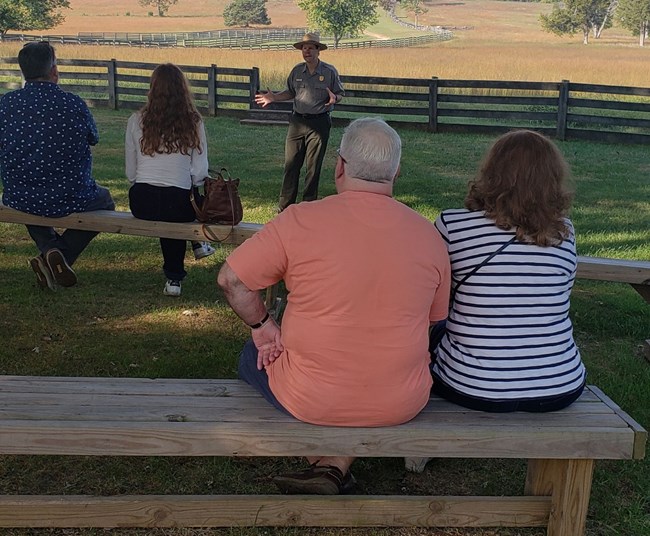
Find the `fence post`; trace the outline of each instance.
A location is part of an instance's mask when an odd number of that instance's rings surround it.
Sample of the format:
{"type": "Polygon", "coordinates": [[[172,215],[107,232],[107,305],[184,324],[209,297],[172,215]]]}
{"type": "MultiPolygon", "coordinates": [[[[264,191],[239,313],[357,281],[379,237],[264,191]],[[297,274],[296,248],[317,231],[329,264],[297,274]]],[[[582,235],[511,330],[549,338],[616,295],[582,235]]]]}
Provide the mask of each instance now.
{"type": "Polygon", "coordinates": [[[255,94],[259,91],[260,87],[260,79],[259,68],[253,67],[251,70],[250,80],[249,101],[249,109],[254,109],[258,107],[255,101],[255,94]]]}
{"type": "Polygon", "coordinates": [[[116,59],[112,59],[107,62],[107,73],[108,83],[107,87],[108,91],[108,105],[110,109],[117,110],[118,108],[118,95],[117,74],[116,59]]]}
{"type": "Polygon", "coordinates": [[[559,89],[558,111],[557,128],[556,137],[560,140],[564,141],[566,138],[569,91],[569,80],[562,80],[559,89]]]}
{"type": "Polygon", "coordinates": [[[433,77],[429,82],[429,121],[428,130],[435,133],[438,132],[438,77],[433,77]]]}
{"type": "Polygon", "coordinates": [[[217,90],[216,86],[217,76],[217,67],[215,64],[211,64],[211,65],[208,69],[208,74],[207,78],[208,84],[208,114],[211,116],[217,116],[217,90]]]}

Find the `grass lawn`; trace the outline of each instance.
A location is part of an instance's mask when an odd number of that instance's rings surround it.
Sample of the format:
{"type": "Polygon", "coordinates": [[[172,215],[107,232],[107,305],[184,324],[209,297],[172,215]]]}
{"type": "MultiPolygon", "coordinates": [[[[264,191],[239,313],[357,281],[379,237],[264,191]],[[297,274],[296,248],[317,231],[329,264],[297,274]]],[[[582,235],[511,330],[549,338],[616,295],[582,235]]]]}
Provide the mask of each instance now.
{"type": "MultiPolygon", "coordinates": [[[[162,296],[161,253],[156,239],[103,234],[94,241],[75,266],[80,280],[79,286],[54,293],[39,291],[26,262],[36,251],[23,226],[0,224],[0,271],[3,291],[0,295],[0,374],[162,377],[235,377],[237,355],[249,332],[227,306],[213,279],[229,248],[203,261],[187,260],[188,274],[180,300],[162,296]]],[[[148,493],[275,493],[269,477],[289,466],[296,467],[299,460],[207,458],[167,459],[71,458],[5,456],[0,459],[0,493],[101,494],[148,493]]],[[[646,147],[562,141],[559,145],[573,168],[576,196],[572,217],[577,228],[579,254],[650,260],[650,190],[646,147]]],[[[578,281],[571,304],[576,336],[589,372],[589,382],[599,386],[646,428],[650,428],[650,364],[642,356],[641,343],[650,337],[650,307],[628,285],[578,281]]],[[[404,150],[401,175],[396,186],[396,197],[432,220],[442,209],[461,206],[467,184],[492,138],[486,137],[402,131],[404,150]]],[[[234,119],[206,118],[211,167],[227,167],[240,178],[245,221],[266,222],[272,217],[280,187],[285,127],[243,127],[234,119]]],[[[400,459],[357,460],[355,470],[363,494],[509,494],[522,492],[525,467],[521,461],[433,460],[422,475],[406,474],[400,459]]],[[[650,536],[650,462],[597,462],[587,530],[588,536],[650,536]]],[[[119,529],[110,534],[337,535],[542,536],[541,529],[437,530],[409,529],[255,529],[142,531],[119,529]]],[[[128,112],[94,111],[102,139],[94,151],[96,179],[112,191],[120,209],[128,209],[127,186],[123,168],[123,138],[128,112]]],[[[323,172],[321,196],[333,194],[333,167],[342,129],[334,128],[323,172]]],[[[2,530],[1,535],[54,534],[102,534],[106,531],[76,530],[55,531],[2,530]]]]}

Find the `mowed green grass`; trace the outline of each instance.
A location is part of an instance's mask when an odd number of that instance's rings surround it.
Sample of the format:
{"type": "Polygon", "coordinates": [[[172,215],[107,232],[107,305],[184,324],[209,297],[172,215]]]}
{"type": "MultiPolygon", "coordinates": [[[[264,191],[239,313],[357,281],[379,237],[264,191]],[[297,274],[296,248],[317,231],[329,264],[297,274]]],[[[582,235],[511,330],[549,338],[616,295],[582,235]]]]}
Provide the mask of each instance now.
{"type": "MultiPolygon", "coordinates": [[[[214,256],[198,262],[188,259],[182,298],[175,300],[162,295],[161,255],[156,239],[103,234],[94,241],[75,266],[80,279],[79,286],[54,293],[39,291],[26,261],[36,251],[23,226],[0,224],[0,331],[3,341],[0,351],[0,374],[71,375],[123,377],[236,377],[236,357],[249,332],[227,306],[214,278],[230,248],[224,247],[214,256]]],[[[99,494],[148,493],[275,493],[269,476],[288,467],[298,467],[301,460],[208,458],[164,459],[17,457],[0,458],[0,493],[99,494]]],[[[572,216],[578,236],[580,254],[650,260],[650,191],[646,147],[560,141],[559,146],[572,166],[576,196],[572,216]]],[[[642,342],[650,336],[650,308],[629,285],[578,280],[571,300],[575,331],[589,374],[589,382],[599,386],[647,429],[650,425],[650,364],[642,356],[642,342]]],[[[402,129],[404,153],[395,197],[433,220],[442,209],[461,206],[467,184],[493,137],[431,134],[402,129]]],[[[524,462],[499,460],[433,460],[423,475],[405,474],[401,459],[358,460],[354,466],[362,494],[510,494],[523,492],[524,462]]],[[[285,127],[243,127],[234,119],[206,118],[211,167],[226,167],[240,178],[245,221],[266,222],[273,216],[281,179],[285,127]]],[[[588,536],[642,536],[650,534],[650,462],[597,462],[587,530],[588,536]]],[[[139,531],[119,529],[110,534],[326,535],[542,536],[541,529],[438,530],[402,529],[260,529],[139,531]]],[[[120,209],[128,209],[127,186],[123,168],[123,139],[128,113],[95,109],[101,140],[94,152],[95,178],[111,189],[120,209]]],[[[342,128],[334,128],[323,171],[321,195],[334,195],[333,166],[342,128]]],[[[1,535],[54,534],[101,534],[92,530],[33,531],[3,530],[1,535]]]]}

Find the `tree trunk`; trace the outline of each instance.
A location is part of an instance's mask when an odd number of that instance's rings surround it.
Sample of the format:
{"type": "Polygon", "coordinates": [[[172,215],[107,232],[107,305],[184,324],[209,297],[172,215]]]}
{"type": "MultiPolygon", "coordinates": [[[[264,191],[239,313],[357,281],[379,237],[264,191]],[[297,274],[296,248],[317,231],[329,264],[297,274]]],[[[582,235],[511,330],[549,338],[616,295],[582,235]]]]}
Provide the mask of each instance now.
{"type": "Polygon", "coordinates": [[[605,24],[607,24],[607,20],[614,11],[618,5],[618,0],[612,0],[607,8],[607,12],[605,14],[603,21],[597,31],[594,23],[594,36],[596,39],[600,39],[600,34],[602,34],[605,28],[605,24]]]}
{"type": "Polygon", "coordinates": [[[164,17],[164,11],[161,5],[162,4],[158,4],[158,11],[159,17],[164,17]]]}
{"type": "Polygon", "coordinates": [[[640,29],[640,33],[639,46],[644,47],[645,40],[645,36],[648,29],[648,25],[645,21],[641,23],[640,29]]]}
{"type": "Polygon", "coordinates": [[[585,44],[585,45],[589,44],[589,28],[585,28],[587,29],[583,29],[583,44],[585,44]]]}

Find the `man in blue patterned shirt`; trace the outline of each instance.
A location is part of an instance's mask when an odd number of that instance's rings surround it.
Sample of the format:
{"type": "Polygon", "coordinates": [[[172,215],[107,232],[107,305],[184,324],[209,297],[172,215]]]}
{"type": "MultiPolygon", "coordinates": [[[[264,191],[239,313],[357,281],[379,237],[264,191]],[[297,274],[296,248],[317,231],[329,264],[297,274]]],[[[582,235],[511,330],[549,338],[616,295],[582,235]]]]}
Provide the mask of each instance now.
{"type": "MultiPolygon", "coordinates": [[[[0,174],[4,187],[2,200],[5,205],[23,212],[49,217],[60,217],[76,212],[99,210],[113,210],[115,206],[108,190],[97,185],[91,175],[92,161],[90,146],[96,144],[99,138],[94,119],[81,97],[63,91],[59,86],[55,52],[48,42],[33,42],[25,45],[19,53],[18,60],[25,82],[24,88],[5,94],[0,100],[0,174]]],[[[39,287],[55,290],[57,285],[68,287],[75,285],[78,279],[71,267],[77,258],[98,232],[69,229],[60,234],[51,227],[27,225],[27,230],[40,251],[40,255],[29,260],[29,264],[36,274],[39,287]]]]}

